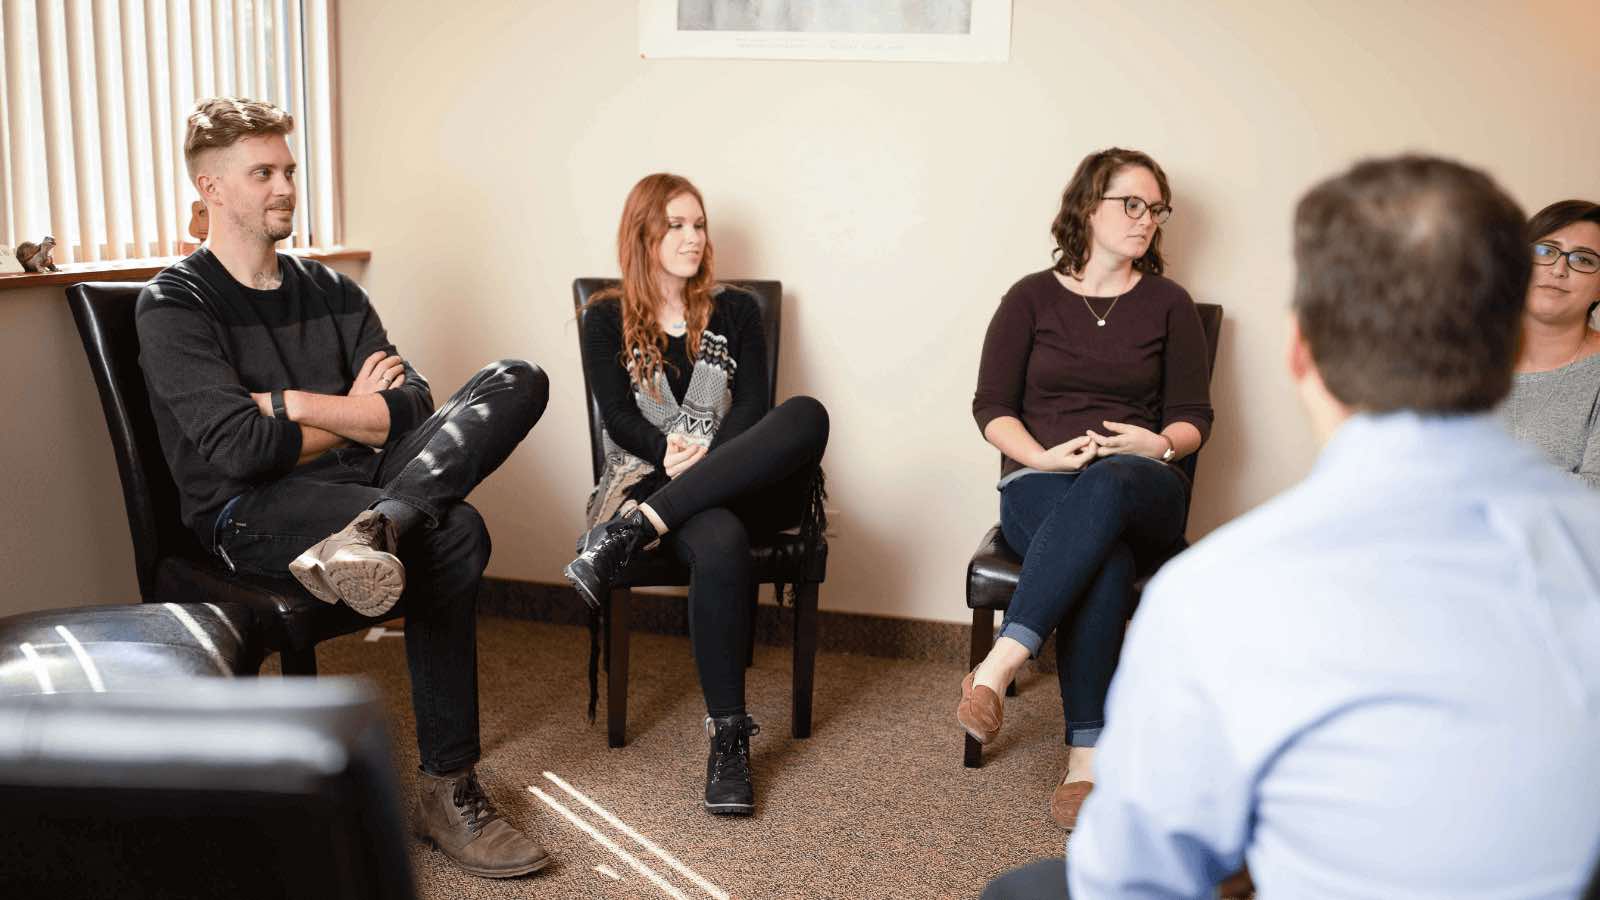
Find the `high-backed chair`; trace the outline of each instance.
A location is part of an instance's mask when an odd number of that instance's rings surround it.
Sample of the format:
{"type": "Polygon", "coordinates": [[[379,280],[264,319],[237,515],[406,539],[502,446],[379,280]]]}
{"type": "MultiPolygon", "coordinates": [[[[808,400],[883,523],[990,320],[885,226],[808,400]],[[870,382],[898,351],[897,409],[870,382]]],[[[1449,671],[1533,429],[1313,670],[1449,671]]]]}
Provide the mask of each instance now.
{"type": "MultiPolygon", "coordinates": [[[[232,601],[251,609],[264,650],[279,653],[284,675],[316,675],[315,645],[322,640],[360,630],[379,621],[359,614],[342,604],[329,605],[315,599],[289,576],[266,577],[235,574],[209,553],[180,519],[178,491],[162,452],[143,374],[139,367],[139,347],[133,318],[141,283],[81,283],[68,288],[68,299],[97,385],[117,461],[131,533],[140,595],[145,602],[195,603],[209,601],[232,601]]],[[[403,615],[403,600],[387,617],[403,615]]]]}
{"type": "MultiPolygon", "coordinates": [[[[969,669],[974,668],[989,654],[995,638],[994,612],[1007,610],[1020,576],[1022,564],[1021,556],[1008,546],[997,523],[986,533],[968,564],[966,598],[972,612],[969,669]]],[[[1214,370],[1223,314],[1222,306],[1202,303],[1197,304],[1208,347],[1208,370],[1214,370]]],[[[1179,544],[1155,559],[1140,560],[1140,575],[1135,584],[1135,594],[1141,593],[1145,584],[1159,565],[1182,550],[1187,544],[1180,538],[1179,544]]],[[[982,763],[982,745],[969,735],[965,739],[963,762],[966,767],[979,767],[982,763]]],[[[1178,464],[1194,482],[1198,453],[1187,456],[1178,464]]]]}
{"type": "Polygon", "coordinates": [[[409,900],[415,896],[385,713],[373,690],[352,679],[231,680],[197,678],[163,690],[0,698],[0,893],[9,898],[155,900],[329,898],[409,900]]]}
{"type": "MultiPolygon", "coordinates": [[[[820,536],[818,550],[809,568],[799,536],[785,533],[775,536],[770,543],[751,546],[756,583],[795,587],[792,703],[792,735],[797,738],[809,737],[811,730],[818,590],[826,575],[827,543],[820,536]]],[[[608,743],[614,748],[625,745],[625,733],[631,588],[650,586],[686,586],[691,573],[668,553],[654,552],[632,563],[612,588],[603,618],[606,654],[608,743]]],[[[775,405],[780,338],[781,283],[776,281],[741,281],[729,283],[753,293],[760,308],[767,351],[768,409],[775,405]]],[[[585,368],[584,377],[594,479],[597,483],[605,463],[602,435],[602,413],[587,379],[588,361],[580,327],[579,340],[585,368]]],[[[579,278],[572,285],[581,326],[588,302],[598,291],[618,285],[615,279],[579,278]]],[[[756,596],[753,591],[749,602],[755,606],[756,596]]]]}

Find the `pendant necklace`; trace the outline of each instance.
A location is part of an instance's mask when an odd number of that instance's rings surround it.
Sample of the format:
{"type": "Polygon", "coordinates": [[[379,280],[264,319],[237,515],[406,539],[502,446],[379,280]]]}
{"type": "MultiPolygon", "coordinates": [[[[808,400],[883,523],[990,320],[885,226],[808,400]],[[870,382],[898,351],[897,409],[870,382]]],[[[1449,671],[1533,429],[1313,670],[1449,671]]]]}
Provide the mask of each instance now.
{"type": "Polygon", "coordinates": [[[1114,297],[1105,314],[1103,315],[1096,313],[1093,307],[1089,302],[1087,296],[1079,295],[1088,310],[1095,319],[1097,327],[1103,327],[1107,324],[1107,319],[1122,295],[1126,293],[1126,290],[1122,293],[1114,297]]]}

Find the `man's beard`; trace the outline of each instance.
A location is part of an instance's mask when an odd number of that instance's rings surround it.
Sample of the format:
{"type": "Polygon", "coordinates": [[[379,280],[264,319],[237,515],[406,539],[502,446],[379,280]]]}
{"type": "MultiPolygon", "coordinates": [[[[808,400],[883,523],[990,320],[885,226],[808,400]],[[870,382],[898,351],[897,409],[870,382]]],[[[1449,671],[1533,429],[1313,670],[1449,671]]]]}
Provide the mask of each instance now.
{"type": "Polygon", "coordinates": [[[293,232],[293,225],[292,208],[288,209],[291,214],[290,219],[280,226],[271,224],[270,214],[276,210],[268,210],[268,217],[264,217],[264,225],[263,232],[273,243],[289,237],[293,232]]]}
{"type": "Polygon", "coordinates": [[[289,237],[293,232],[293,219],[292,214],[288,222],[278,226],[272,222],[271,214],[276,208],[270,208],[261,214],[261,218],[253,222],[246,221],[242,216],[230,213],[230,217],[236,226],[243,232],[256,234],[266,240],[275,243],[289,237]]]}

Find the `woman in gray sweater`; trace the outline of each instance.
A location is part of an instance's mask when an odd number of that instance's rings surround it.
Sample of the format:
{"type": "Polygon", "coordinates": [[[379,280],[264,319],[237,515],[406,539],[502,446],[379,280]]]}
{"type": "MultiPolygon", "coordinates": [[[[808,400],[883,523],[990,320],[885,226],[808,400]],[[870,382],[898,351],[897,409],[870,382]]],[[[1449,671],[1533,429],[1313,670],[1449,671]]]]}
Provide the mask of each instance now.
{"type": "Polygon", "coordinates": [[[1559,466],[1593,487],[1600,488],[1600,351],[1600,332],[1590,326],[1591,313],[1600,302],[1600,204],[1579,200],[1567,200],[1550,205],[1531,218],[1527,229],[1534,264],[1523,319],[1523,332],[1511,392],[1497,412],[1512,434],[1539,447],[1559,466]]]}

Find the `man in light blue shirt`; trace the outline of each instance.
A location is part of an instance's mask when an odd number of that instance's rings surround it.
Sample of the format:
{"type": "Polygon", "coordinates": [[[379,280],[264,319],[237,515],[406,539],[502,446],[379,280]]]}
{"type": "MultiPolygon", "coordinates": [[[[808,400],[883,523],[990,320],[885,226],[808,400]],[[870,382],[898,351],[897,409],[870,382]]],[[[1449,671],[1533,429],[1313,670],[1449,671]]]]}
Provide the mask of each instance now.
{"type": "Polygon", "coordinates": [[[1246,861],[1263,898],[1573,898],[1580,893],[1600,853],[1600,501],[1502,432],[1485,414],[1508,389],[1529,265],[1520,210],[1485,176],[1451,163],[1414,157],[1364,163],[1311,191],[1296,210],[1295,251],[1298,271],[1290,370],[1324,448],[1306,481],[1216,533],[1164,568],[1146,591],[1112,689],[1093,791],[1070,843],[1066,873],[1073,898],[1203,898],[1246,861]]]}

